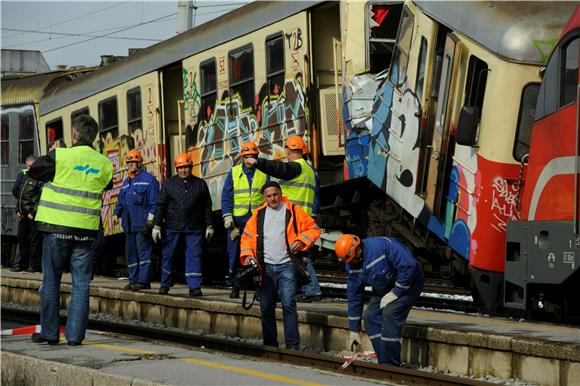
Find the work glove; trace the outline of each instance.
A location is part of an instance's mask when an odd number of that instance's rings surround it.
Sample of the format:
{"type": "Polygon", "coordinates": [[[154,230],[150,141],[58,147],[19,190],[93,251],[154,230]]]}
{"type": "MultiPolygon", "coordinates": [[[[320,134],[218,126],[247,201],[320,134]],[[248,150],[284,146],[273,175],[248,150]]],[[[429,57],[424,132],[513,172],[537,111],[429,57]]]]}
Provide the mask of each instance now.
{"type": "Polygon", "coordinates": [[[161,234],[161,227],[157,225],[155,225],[152,230],[152,237],[153,241],[157,243],[158,242],[160,241],[162,237],[161,234]]]}
{"type": "Polygon", "coordinates": [[[230,239],[233,241],[238,237],[240,236],[240,229],[237,227],[233,227],[230,232],[230,239]]]}
{"type": "Polygon", "coordinates": [[[397,299],[398,299],[398,297],[394,292],[394,290],[384,295],[381,299],[380,306],[381,310],[383,308],[397,299]]]}
{"type": "Polygon", "coordinates": [[[230,230],[234,227],[234,221],[232,216],[230,215],[226,215],[224,218],[224,225],[225,229],[230,230]]]}
{"type": "Polygon", "coordinates": [[[352,351],[359,352],[364,352],[365,348],[362,343],[362,336],[360,332],[350,331],[349,330],[348,345],[348,349],[352,351]]]}
{"type": "Polygon", "coordinates": [[[212,238],[214,234],[214,230],[212,226],[208,226],[206,229],[205,234],[205,239],[208,241],[210,241],[212,238]]]}
{"type": "Polygon", "coordinates": [[[154,215],[151,213],[149,213],[145,224],[143,229],[141,232],[142,235],[146,237],[151,237],[152,235],[152,231],[154,226],[153,223],[154,215]]]}

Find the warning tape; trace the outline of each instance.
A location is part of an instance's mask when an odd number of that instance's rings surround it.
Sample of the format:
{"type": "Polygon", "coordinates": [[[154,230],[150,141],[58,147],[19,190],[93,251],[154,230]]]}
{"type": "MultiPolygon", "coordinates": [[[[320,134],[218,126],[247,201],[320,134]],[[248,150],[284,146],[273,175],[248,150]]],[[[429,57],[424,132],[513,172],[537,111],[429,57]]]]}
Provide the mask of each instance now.
{"type": "Polygon", "coordinates": [[[339,370],[343,370],[347,368],[349,366],[357,359],[362,358],[366,358],[370,359],[375,358],[377,357],[376,353],[372,351],[366,351],[362,353],[358,353],[347,358],[347,360],[343,363],[339,369],[339,370]]]}
{"type": "MultiPolygon", "coordinates": [[[[13,329],[2,330],[0,334],[1,336],[24,335],[31,335],[34,333],[39,333],[41,329],[41,325],[35,325],[31,326],[21,327],[13,329]]],[[[64,326],[60,326],[60,333],[64,333],[64,326]]]]}

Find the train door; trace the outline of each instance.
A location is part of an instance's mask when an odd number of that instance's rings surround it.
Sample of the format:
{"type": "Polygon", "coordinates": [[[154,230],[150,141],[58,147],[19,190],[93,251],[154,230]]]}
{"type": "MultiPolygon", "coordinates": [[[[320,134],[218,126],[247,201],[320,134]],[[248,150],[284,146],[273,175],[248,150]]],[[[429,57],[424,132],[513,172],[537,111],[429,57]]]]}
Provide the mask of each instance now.
{"type": "Polygon", "coordinates": [[[452,34],[447,34],[444,45],[441,61],[441,69],[439,77],[435,77],[435,81],[438,85],[437,102],[431,145],[431,155],[427,169],[427,178],[426,201],[428,207],[432,209],[433,214],[438,217],[442,214],[444,206],[442,204],[444,200],[444,183],[448,168],[447,166],[453,151],[453,145],[450,130],[450,118],[452,101],[451,94],[456,75],[453,70],[457,42],[457,38],[452,34]]]}
{"type": "Polygon", "coordinates": [[[165,175],[168,177],[174,174],[173,162],[176,155],[186,151],[185,146],[185,129],[182,122],[183,116],[183,85],[182,64],[178,63],[164,68],[160,71],[161,121],[161,128],[165,154],[165,160],[166,166],[165,175]]]}

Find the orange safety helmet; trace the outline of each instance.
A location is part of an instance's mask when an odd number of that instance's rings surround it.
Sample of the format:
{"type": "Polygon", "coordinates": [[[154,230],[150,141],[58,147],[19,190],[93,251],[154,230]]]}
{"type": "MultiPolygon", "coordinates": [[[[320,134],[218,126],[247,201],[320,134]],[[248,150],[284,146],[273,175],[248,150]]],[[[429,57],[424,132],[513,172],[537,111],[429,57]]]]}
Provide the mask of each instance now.
{"type": "Polygon", "coordinates": [[[139,150],[135,149],[131,150],[125,155],[125,161],[126,163],[131,162],[143,162],[143,159],[141,154],[139,150]]]}
{"type": "Polygon", "coordinates": [[[290,149],[293,150],[301,150],[303,155],[308,153],[308,148],[306,144],[303,139],[299,136],[297,135],[293,135],[288,138],[286,142],[285,147],[290,149]]]}
{"type": "Polygon", "coordinates": [[[246,142],[242,145],[241,152],[241,156],[250,155],[258,155],[259,153],[257,145],[253,142],[249,141],[250,142],[246,142]]]}
{"type": "Polygon", "coordinates": [[[181,153],[176,156],[175,161],[175,167],[177,168],[181,167],[186,166],[192,167],[192,161],[188,153],[181,153]]]}
{"type": "Polygon", "coordinates": [[[346,263],[350,263],[354,258],[356,254],[356,249],[359,245],[361,241],[359,237],[355,235],[349,234],[344,234],[338,238],[335,244],[335,251],[338,259],[346,263]]]}

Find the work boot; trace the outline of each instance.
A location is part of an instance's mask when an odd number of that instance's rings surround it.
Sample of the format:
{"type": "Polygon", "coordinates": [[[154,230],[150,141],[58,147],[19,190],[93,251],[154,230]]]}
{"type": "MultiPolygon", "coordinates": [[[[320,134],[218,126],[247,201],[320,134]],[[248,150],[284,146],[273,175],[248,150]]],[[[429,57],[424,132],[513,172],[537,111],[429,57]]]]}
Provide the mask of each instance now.
{"type": "Polygon", "coordinates": [[[138,291],[141,290],[151,289],[151,285],[147,283],[148,284],[139,283],[134,285],[134,290],[138,291]]]}
{"type": "Polygon", "coordinates": [[[159,294],[165,295],[163,294],[168,294],[169,290],[169,288],[167,287],[160,287],[159,292],[159,294]]]}
{"type": "Polygon", "coordinates": [[[235,288],[234,286],[231,291],[229,297],[229,298],[234,299],[238,299],[240,297],[239,292],[240,291],[239,288],[235,288]]]}
{"type": "Polygon", "coordinates": [[[13,267],[12,269],[11,267],[9,271],[12,272],[22,272],[24,271],[23,268],[17,267],[13,267]]]}
{"type": "Polygon", "coordinates": [[[130,284],[127,284],[124,288],[124,290],[136,290],[136,284],[128,283],[130,284]]]}
{"type": "Polygon", "coordinates": [[[50,345],[57,345],[59,342],[59,340],[50,340],[43,337],[42,337],[40,333],[33,333],[31,336],[31,340],[35,343],[47,343],[50,345]]]}
{"type": "Polygon", "coordinates": [[[189,289],[189,296],[192,297],[199,297],[203,295],[201,289],[199,288],[195,288],[193,289],[189,289]]]}
{"type": "Polygon", "coordinates": [[[302,297],[298,301],[306,303],[317,302],[321,300],[322,299],[322,295],[320,294],[318,295],[302,295],[302,297]]]}

